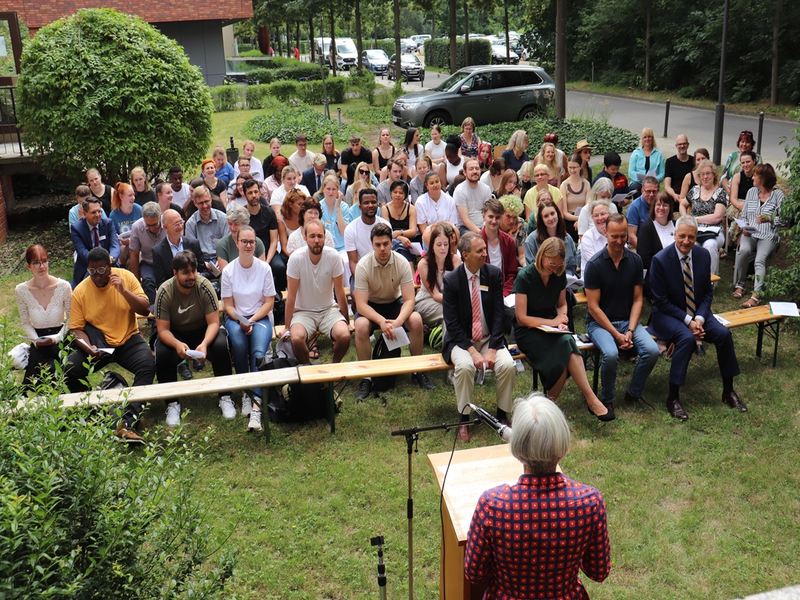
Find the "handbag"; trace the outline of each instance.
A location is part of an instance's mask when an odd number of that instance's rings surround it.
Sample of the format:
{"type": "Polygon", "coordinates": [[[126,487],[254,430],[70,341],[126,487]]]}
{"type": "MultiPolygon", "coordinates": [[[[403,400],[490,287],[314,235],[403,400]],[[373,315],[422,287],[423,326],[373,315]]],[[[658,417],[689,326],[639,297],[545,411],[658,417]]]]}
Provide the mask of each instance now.
{"type": "Polygon", "coordinates": [[[716,239],[719,235],[721,231],[720,227],[716,225],[709,226],[700,226],[698,229],[696,242],[701,245],[706,242],[712,240],[716,239]]]}

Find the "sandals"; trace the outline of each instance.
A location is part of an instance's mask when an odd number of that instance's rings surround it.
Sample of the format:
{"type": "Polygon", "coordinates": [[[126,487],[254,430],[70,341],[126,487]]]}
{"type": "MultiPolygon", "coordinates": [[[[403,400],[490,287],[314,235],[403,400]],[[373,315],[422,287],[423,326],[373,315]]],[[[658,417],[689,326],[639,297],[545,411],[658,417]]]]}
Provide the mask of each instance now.
{"type": "Polygon", "coordinates": [[[733,298],[738,300],[742,299],[744,291],[744,289],[740,287],[736,287],[734,292],[733,293],[733,298]]]}
{"type": "Polygon", "coordinates": [[[741,305],[744,308],[752,308],[758,306],[760,303],[760,299],[757,295],[752,295],[749,300],[748,300],[741,305]]]}
{"type": "Polygon", "coordinates": [[[319,350],[317,341],[318,337],[317,335],[313,335],[308,341],[309,359],[319,359],[319,350]]]}

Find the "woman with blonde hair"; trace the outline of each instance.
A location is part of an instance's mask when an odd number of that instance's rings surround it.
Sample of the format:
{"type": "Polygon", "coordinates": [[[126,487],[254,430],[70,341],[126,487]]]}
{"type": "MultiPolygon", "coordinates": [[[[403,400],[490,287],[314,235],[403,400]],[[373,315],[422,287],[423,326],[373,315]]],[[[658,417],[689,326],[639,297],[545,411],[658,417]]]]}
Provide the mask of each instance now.
{"type": "Polygon", "coordinates": [[[653,171],[660,184],[664,179],[665,175],[665,161],[663,155],[657,147],[653,130],[649,127],[643,128],[640,140],[640,146],[634,150],[630,157],[628,174],[631,189],[641,190],[642,183],[638,175],[645,176],[653,171]]]}
{"type": "Polygon", "coordinates": [[[360,162],[357,166],[353,183],[347,189],[344,199],[348,206],[358,206],[357,197],[358,199],[358,190],[353,189],[357,183],[361,182],[364,184],[358,188],[365,186],[374,189],[375,189],[372,183],[372,177],[369,165],[365,162],[360,162]]]}
{"type": "Polygon", "coordinates": [[[581,156],[574,154],[568,158],[568,170],[569,176],[561,183],[560,190],[563,196],[563,200],[559,208],[564,216],[567,228],[567,232],[576,243],[578,241],[577,222],[579,218],[577,213],[586,206],[589,196],[591,185],[585,179],[581,177],[581,156]]]}
{"type": "Polygon", "coordinates": [[[151,188],[149,181],[147,179],[146,174],[143,168],[137,166],[132,169],[130,173],[130,181],[135,193],[135,203],[141,206],[150,201],[157,202],[157,198],[155,193],[151,188]]]}
{"type": "Polygon", "coordinates": [[[550,169],[547,165],[539,164],[534,167],[534,174],[535,186],[530,189],[525,195],[524,200],[526,219],[529,220],[528,229],[530,232],[533,228],[532,223],[532,215],[535,215],[538,203],[539,195],[541,192],[547,190],[550,196],[557,205],[561,204],[562,196],[560,190],[556,187],[549,183],[550,175],[550,169]]]}
{"type": "Polygon", "coordinates": [[[698,221],[697,243],[703,246],[711,254],[711,274],[718,274],[719,264],[719,250],[724,242],[724,219],[728,201],[727,194],[720,184],[719,171],[712,161],[703,159],[695,169],[695,174],[700,183],[690,188],[685,198],[680,203],[679,209],[681,216],[691,214],[698,221]]]}
{"type": "Polygon", "coordinates": [[[548,183],[555,187],[559,186],[563,179],[564,170],[562,165],[558,163],[556,148],[554,144],[546,141],[541,147],[540,151],[534,158],[534,162],[536,166],[543,165],[547,167],[549,175],[548,179],[548,183]]]}
{"type": "Polygon", "coordinates": [[[524,130],[518,129],[511,136],[508,143],[508,147],[502,152],[501,157],[505,160],[507,168],[519,171],[524,163],[529,160],[527,150],[529,143],[529,136],[524,130]]]}
{"type": "Polygon", "coordinates": [[[517,343],[541,378],[543,386],[551,398],[557,399],[565,384],[568,376],[572,377],[585,399],[589,412],[601,421],[609,421],[615,418],[613,408],[602,403],[594,393],[588,381],[582,356],[573,337],[568,330],[566,287],[566,250],[563,242],[555,237],[549,237],[541,244],[534,262],[520,272],[514,284],[516,324],[514,330],[517,343]],[[542,325],[561,332],[542,331],[542,325]]]}
{"type": "Polygon", "coordinates": [[[529,160],[523,163],[521,167],[519,168],[518,173],[520,180],[520,187],[523,199],[527,193],[533,186],[535,184],[534,179],[534,168],[535,166],[533,162],[529,160]]]}

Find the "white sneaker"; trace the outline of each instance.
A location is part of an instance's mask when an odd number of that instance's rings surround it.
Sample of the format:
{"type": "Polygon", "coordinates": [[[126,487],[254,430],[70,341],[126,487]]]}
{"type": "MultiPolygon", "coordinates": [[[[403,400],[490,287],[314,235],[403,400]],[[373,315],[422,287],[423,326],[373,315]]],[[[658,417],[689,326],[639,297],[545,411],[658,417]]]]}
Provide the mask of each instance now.
{"type": "Polygon", "coordinates": [[[249,416],[252,411],[252,399],[244,392],[242,396],[242,400],[241,415],[244,416],[249,416]]]}
{"type": "Polygon", "coordinates": [[[517,372],[524,373],[525,369],[524,365],[520,359],[515,359],[515,365],[517,372]]]}
{"type": "Polygon", "coordinates": [[[169,427],[174,428],[179,426],[181,421],[181,405],[177,402],[171,402],[167,404],[166,417],[166,425],[169,427]]]}
{"type": "Polygon", "coordinates": [[[249,431],[262,431],[262,411],[255,409],[251,411],[248,427],[249,431]]]}
{"type": "Polygon", "coordinates": [[[225,395],[220,398],[219,402],[219,406],[225,419],[231,420],[236,417],[236,409],[232,399],[230,395],[225,395]]]}

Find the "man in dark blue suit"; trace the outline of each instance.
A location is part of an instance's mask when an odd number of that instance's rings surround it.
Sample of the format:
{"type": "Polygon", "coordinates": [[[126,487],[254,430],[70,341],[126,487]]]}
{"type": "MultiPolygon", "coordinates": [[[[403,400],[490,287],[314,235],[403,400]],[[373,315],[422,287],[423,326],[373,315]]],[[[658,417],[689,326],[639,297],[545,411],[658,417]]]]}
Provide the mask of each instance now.
{"type": "Polygon", "coordinates": [[[320,190],[326,173],[327,160],[323,154],[320,153],[314,156],[312,166],[302,172],[301,184],[305,186],[311,195],[320,190]]]}
{"type": "Polygon", "coordinates": [[[82,208],[85,216],[70,227],[71,236],[76,253],[76,258],[74,266],[73,279],[71,283],[73,289],[86,277],[87,269],[87,259],[89,251],[95,247],[101,247],[107,250],[111,258],[111,265],[115,264],[120,254],[120,245],[113,222],[108,218],[102,216],[103,212],[101,200],[91,196],[82,201],[82,208]]]}
{"type": "Polygon", "coordinates": [[[730,330],[719,323],[713,315],[711,308],[713,292],[710,276],[710,254],[701,246],[696,244],[697,232],[697,220],[691,216],[684,216],[677,220],[674,237],[675,243],[663,249],[653,258],[650,273],[650,282],[654,299],[650,332],[660,339],[671,340],[674,344],[670,374],[667,407],[672,416],[683,421],[689,418],[679,400],[679,389],[685,382],[688,364],[693,352],[701,347],[704,340],[716,345],[718,362],[723,382],[722,401],[741,412],[746,412],[747,408],[733,389],[733,378],[740,373],[730,330]]]}
{"type": "MultiPolygon", "coordinates": [[[[497,413],[498,420],[507,422],[507,414],[511,409],[514,380],[516,373],[515,363],[506,346],[504,335],[505,307],[503,301],[503,283],[500,269],[495,266],[486,264],[486,244],[480,235],[468,231],[459,241],[459,247],[464,263],[446,275],[443,282],[443,298],[445,329],[442,352],[444,360],[454,366],[454,385],[461,422],[469,421],[467,406],[472,401],[475,372],[479,370],[493,369],[496,377],[497,413]]],[[[458,438],[468,443],[471,437],[468,425],[459,425],[458,438]]]]}

